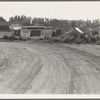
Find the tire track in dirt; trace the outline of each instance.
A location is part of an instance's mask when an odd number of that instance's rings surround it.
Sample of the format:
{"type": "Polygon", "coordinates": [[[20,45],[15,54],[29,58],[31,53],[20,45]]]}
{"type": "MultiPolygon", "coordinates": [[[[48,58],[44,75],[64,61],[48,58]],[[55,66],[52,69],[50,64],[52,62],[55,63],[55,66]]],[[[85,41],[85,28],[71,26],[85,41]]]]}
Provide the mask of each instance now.
{"type": "Polygon", "coordinates": [[[68,88],[70,88],[70,90],[73,90],[69,93],[84,93],[88,94],[93,93],[100,93],[100,77],[99,79],[100,71],[98,70],[100,63],[99,65],[99,57],[97,57],[94,55],[93,54],[82,51],[76,50],[78,49],[73,50],[73,48],[65,47],[64,47],[60,45],[57,49],[57,45],[56,44],[56,48],[52,46],[50,47],[48,45],[49,50],[51,47],[53,50],[51,51],[55,54],[58,53],[54,51],[59,51],[59,54],[64,57],[62,58],[64,59],[67,66],[69,63],[69,66],[72,71],[71,76],[72,74],[71,81],[72,85],[68,88]],[[96,60],[97,58],[98,60],[96,60]],[[74,79],[73,77],[74,75],[74,79]]]}
{"type": "MultiPolygon", "coordinates": [[[[25,93],[25,90],[26,92],[28,87],[29,89],[29,84],[37,73],[38,73],[42,66],[40,60],[37,55],[32,52],[28,52],[30,51],[28,50],[25,51],[25,48],[23,53],[23,51],[22,47],[20,51],[20,48],[15,48],[14,50],[14,47],[10,46],[11,47],[11,51],[12,53],[9,59],[7,60],[11,60],[13,64],[12,69],[10,67],[9,71],[7,70],[0,75],[1,76],[0,78],[1,80],[4,76],[3,82],[1,82],[0,84],[2,83],[1,88],[5,88],[6,92],[2,90],[1,92],[0,90],[0,93],[25,93]],[[19,58],[18,55],[18,54],[20,54],[19,58]],[[34,57],[35,55],[35,59],[34,57]]],[[[7,65],[6,67],[8,67],[7,65]]],[[[8,48],[9,50],[9,47],[8,48]]]]}
{"type": "Polygon", "coordinates": [[[1,57],[0,59],[0,63],[2,66],[0,68],[0,93],[23,94],[23,93],[30,94],[83,94],[100,93],[100,72],[99,68],[100,64],[100,57],[87,52],[78,50],[78,49],[67,46],[44,44],[39,45],[37,44],[31,44],[25,43],[27,44],[21,43],[6,43],[2,42],[1,44],[0,42],[0,53],[1,57]]]}
{"type": "MultiPolygon", "coordinates": [[[[63,90],[65,89],[65,85],[68,81],[69,82],[67,78],[66,80],[66,76],[68,79],[70,73],[67,71],[69,70],[65,71],[63,68],[63,66],[64,66],[66,65],[62,63],[56,56],[52,55],[52,53],[46,51],[45,53],[44,49],[41,53],[41,58],[44,65],[43,69],[45,67],[47,70],[48,72],[46,76],[45,74],[45,77],[44,81],[40,81],[41,80],[39,77],[38,81],[39,80],[39,83],[41,83],[39,87],[39,84],[37,87],[37,91],[34,93],[65,93],[63,90]],[[67,72],[68,72],[69,73],[65,73],[67,72]]],[[[45,68],[43,73],[42,71],[42,75],[45,71],[45,68]]],[[[44,78],[42,77],[41,77],[42,79],[44,78]]],[[[32,91],[33,93],[35,92],[33,91],[32,91]]],[[[34,90],[33,88],[32,90],[34,90]]]]}

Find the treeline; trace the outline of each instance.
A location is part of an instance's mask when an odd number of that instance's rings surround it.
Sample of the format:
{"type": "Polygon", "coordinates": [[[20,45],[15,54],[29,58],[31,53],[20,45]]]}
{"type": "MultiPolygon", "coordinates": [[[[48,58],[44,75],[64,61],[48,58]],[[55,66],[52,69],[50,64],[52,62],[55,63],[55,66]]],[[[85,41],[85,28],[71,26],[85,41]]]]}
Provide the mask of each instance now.
{"type": "MultiPolygon", "coordinates": [[[[69,20],[57,19],[43,18],[37,18],[33,17],[35,18],[24,16],[26,15],[17,16],[17,15],[13,17],[10,17],[8,22],[13,23],[18,23],[22,25],[26,25],[24,26],[29,25],[34,25],[45,26],[57,28],[68,29],[72,28],[76,26],[78,26],[78,27],[82,24],[86,26],[86,27],[90,27],[90,28],[94,27],[98,27],[100,24],[100,20],[98,19],[96,19],[92,21],[87,19],[87,21],[81,20],[69,20]]],[[[2,17],[0,17],[0,22],[3,21],[7,21],[2,17]]]]}
{"type": "Polygon", "coordinates": [[[0,20],[0,22],[6,22],[6,21],[1,15],[0,20]]]}

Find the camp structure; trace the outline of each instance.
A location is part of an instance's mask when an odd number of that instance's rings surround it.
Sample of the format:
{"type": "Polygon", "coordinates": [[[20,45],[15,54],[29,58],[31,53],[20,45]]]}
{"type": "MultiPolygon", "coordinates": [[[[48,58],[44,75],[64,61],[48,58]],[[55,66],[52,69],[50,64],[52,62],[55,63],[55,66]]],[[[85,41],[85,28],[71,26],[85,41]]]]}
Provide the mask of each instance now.
{"type": "Polygon", "coordinates": [[[12,30],[12,31],[14,35],[19,36],[22,34],[22,30],[21,25],[17,24],[13,24],[8,27],[12,30]]]}
{"type": "Polygon", "coordinates": [[[27,36],[28,33],[30,37],[36,37],[34,36],[39,37],[44,37],[42,38],[47,37],[51,37],[53,28],[52,27],[38,26],[22,26],[22,31],[24,35],[25,32],[27,36]]]}
{"type": "Polygon", "coordinates": [[[98,27],[94,28],[89,29],[91,30],[91,35],[95,37],[100,37],[100,28],[98,27]]]}
{"type": "Polygon", "coordinates": [[[22,33],[22,31],[21,27],[13,27],[13,34],[17,36],[20,36],[22,33]]]}
{"type": "Polygon", "coordinates": [[[65,33],[60,36],[60,41],[67,41],[80,38],[80,36],[84,35],[84,33],[79,27],[75,27],[69,30],[64,32],[65,33]]]}
{"type": "Polygon", "coordinates": [[[85,33],[78,27],[74,27],[73,29],[69,30],[69,32],[67,32],[67,35],[71,35],[76,37],[77,38],[81,35],[85,33]]]}
{"type": "Polygon", "coordinates": [[[46,27],[42,26],[22,26],[22,29],[23,33],[29,34],[31,36],[29,37],[38,36],[38,37],[41,36],[41,34],[42,30],[46,27]]]}
{"type": "Polygon", "coordinates": [[[66,36],[71,35],[69,36],[73,35],[78,37],[79,36],[85,33],[78,27],[75,27],[69,30],[64,32],[64,34],[68,35],[66,36]]]}
{"type": "Polygon", "coordinates": [[[100,28],[98,27],[93,28],[87,27],[82,27],[84,28],[79,28],[84,32],[85,36],[89,37],[93,36],[94,37],[100,37],[100,28]]]}
{"type": "Polygon", "coordinates": [[[53,29],[54,31],[53,27],[45,27],[43,31],[42,29],[41,37],[46,38],[51,38],[52,37],[53,29]]]}
{"type": "Polygon", "coordinates": [[[67,36],[72,36],[70,37],[78,38],[85,33],[78,27],[74,27],[74,28],[70,30],[67,34],[67,36]]]}
{"type": "Polygon", "coordinates": [[[81,24],[79,28],[80,28],[80,31],[81,29],[84,33],[84,36],[88,38],[89,37],[92,35],[92,31],[91,28],[87,27],[87,25],[83,24],[81,24]],[[82,25],[83,25],[83,26],[82,27],[82,25]]]}

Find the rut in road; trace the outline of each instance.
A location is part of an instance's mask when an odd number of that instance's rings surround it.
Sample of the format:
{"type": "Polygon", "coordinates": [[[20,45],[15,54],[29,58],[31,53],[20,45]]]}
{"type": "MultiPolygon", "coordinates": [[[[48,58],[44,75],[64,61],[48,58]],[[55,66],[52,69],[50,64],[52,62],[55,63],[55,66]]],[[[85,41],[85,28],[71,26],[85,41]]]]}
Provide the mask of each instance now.
{"type": "Polygon", "coordinates": [[[89,94],[93,94],[100,93],[100,72],[99,68],[100,64],[99,61],[100,57],[99,55],[97,56],[90,53],[66,46],[62,46],[46,44],[40,44],[42,45],[36,44],[31,44],[17,43],[13,43],[1,42],[0,45],[0,93],[7,94],[89,94]]]}

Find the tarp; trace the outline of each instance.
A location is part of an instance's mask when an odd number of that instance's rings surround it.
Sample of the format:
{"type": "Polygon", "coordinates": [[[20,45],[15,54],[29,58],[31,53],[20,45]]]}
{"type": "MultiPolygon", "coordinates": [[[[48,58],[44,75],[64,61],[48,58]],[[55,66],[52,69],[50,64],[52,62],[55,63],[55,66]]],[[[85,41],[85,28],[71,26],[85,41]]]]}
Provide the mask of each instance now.
{"type": "Polygon", "coordinates": [[[20,27],[13,27],[14,30],[20,30],[22,28],[20,27]]]}
{"type": "Polygon", "coordinates": [[[78,27],[75,27],[75,28],[78,32],[83,34],[85,32],[81,31],[78,27]]]}
{"type": "MultiPolygon", "coordinates": [[[[21,25],[17,24],[12,24],[9,26],[10,30],[13,30],[15,26],[16,27],[21,27],[21,25]]],[[[15,29],[16,29],[16,28],[15,27],[15,29]]]]}

